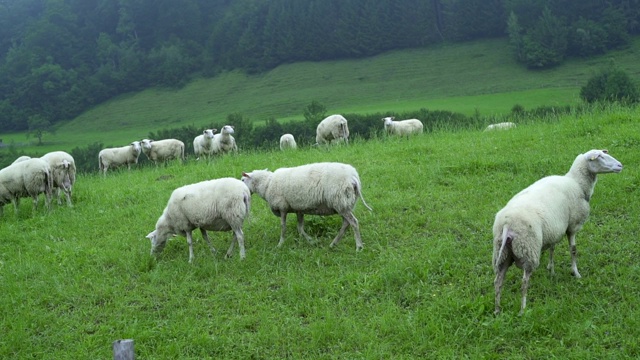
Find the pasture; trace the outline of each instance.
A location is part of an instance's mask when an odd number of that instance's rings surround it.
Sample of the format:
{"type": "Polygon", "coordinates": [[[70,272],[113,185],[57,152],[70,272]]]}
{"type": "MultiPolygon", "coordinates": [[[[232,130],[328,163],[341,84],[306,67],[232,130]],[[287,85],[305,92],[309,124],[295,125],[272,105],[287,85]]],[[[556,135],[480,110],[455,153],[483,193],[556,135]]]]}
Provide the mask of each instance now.
{"type": "Polygon", "coordinates": [[[244,152],[206,162],[189,159],[186,163],[111,172],[106,177],[96,174],[79,175],[74,191],[74,207],[58,206],[32,214],[30,199],[23,199],[17,216],[9,204],[0,223],[0,357],[22,359],[110,358],[113,340],[133,338],[138,359],[262,359],[501,358],[526,359],[549,358],[632,358],[640,356],[638,235],[639,149],[638,121],[640,110],[614,107],[583,114],[530,120],[511,130],[488,133],[442,129],[406,140],[381,136],[367,141],[353,139],[348,146],[290,151],[244,152]],[[365,249],[356,253],[352,230],[334,250],[327,247],[342,223],[338,217],[306,216],[307,231],[319,240],[313,245],[298,236],[293,215],[289,216],[286,243],[278,249],[279,222],[261,198],[254,194],[250,218],[244,225],[247,259],[223,259],[232,233],[209,233],[218,254],[213,256],[198,232],[194,232],[195,261],[189,265],[186,238],[173,238],[158,259],[149,256],[150,242],[144,238],[153,228],[174,188],[202,180],[229,176],[239,178],[243,171],[292,166],[321,161],[337,161],[352,164],[359,172],[363,185],[363,194],[373,213],[358,204],[356,209],[365,249]],[[525,315],[518,317],[522,271],[512,266],[507,275],[502,297],[503,313],[494,317],[491,225],[496,212],[517,192],[543,176],[566,173],[577,155],[593,148],[605,148],[626,166],[620,174],[601,175],[591,202],[591,217],[577,236],[578,266],[583,277],[575,280],[570,274],[570,256],[566,239],[556,249],[556,274],[552,277],[546,271],[547,252],[531,279],[525,315]]]}

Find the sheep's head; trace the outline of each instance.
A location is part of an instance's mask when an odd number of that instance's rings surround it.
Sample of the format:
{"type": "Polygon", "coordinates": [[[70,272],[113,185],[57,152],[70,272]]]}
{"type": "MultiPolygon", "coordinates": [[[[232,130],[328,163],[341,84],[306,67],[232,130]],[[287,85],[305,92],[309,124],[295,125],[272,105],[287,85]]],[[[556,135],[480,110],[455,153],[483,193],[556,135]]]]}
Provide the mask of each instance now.
{"type": "Polygon", "coordinates": [[[154,230],[145,237],[151,240],[151,255],[158,254],[162,252],[166,244],[166,237],[163,242],[158,236],[157,230],[154,230]]]}
{"type": "Polygon", "coordinates": [[[227,125],[226,125],[222,128],[221,133],[224,134],[232,134],[234,133],[234,129],[233,126],[227,125]]]}
{"type": "Polygon", "coordinates": [[[213,128],[215,129],[207,129],[203,131],[203,133],[204,137],[209,138],[213,138],[215,133],[217,132],[217,129],[213,128]]]}
{"type": "Polygon", "coordinates": [[[139,141],[135,141],[131,143],[130,146],[132,146],[135,152],[139,155],[141,151],[141,142],[139,141]]]}
{"type": "Polygon", "coordinates": [[[144,149],[151,149],[152,144],[153,140],[149,139],[143,139],[142,141],[141,139],[141,144],[144,149]]]}
{"type": "Polygon", "coordinates": [[[609,155],[607,150],[597,150],[593,149],[583,155],[587,161],[587,165],[590,172],[595,174],[608,173],[612,172],[617,173],[621,172],[623,167],[621,163],[610,155],[609,155]]]}
{"type": "Polygon", "coordinates": [[[249,189],[252,194],[257,192],[258,194],[264,193],[260,189],[267,183],[272,173],[266,169],[264,170],[255,170],[249,173],[243,172],[241,180],[249,189]]]}

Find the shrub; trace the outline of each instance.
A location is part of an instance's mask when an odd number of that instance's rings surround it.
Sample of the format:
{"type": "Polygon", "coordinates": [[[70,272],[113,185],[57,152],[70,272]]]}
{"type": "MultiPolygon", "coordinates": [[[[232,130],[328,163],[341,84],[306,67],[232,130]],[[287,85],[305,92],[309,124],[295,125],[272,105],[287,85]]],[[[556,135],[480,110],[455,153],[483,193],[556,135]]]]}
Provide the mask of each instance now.
{"type": "Polygon", "coordinates": [[[606,68],[602,70],[597,74],[588,80],[587,84],[581,88],[580,97],[588,103],[603,102],[621,102],[625,104],[630,104],[637,103],[640,99],[640,92],[637,86],[625,71],[615,68],[606,68]]]}

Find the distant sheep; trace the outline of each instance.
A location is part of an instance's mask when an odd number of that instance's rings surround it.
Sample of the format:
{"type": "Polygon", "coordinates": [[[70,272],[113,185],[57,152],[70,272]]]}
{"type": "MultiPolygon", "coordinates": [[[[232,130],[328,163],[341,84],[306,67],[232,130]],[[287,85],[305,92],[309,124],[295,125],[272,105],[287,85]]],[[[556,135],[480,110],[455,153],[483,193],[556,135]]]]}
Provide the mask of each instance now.
{"type": "Polygon", "coordinates": [[[146,155],[149,160],[153,161],[156,165],[160,162],[177,159],[184,160],[184,154],[185,146],[182,141],[175,139],[154,140],[148,139],[141,140],[142,152],[146,155]]]}
{"type": "Polygon", "coordinates": [[[222,178],[214,180],[205,181],[181,187],[174,190],[163,213],[157,221],[155,230],[145,236],[151,240],[151,254],[158,254],[163,250],[169,237],[178,234],[186,237],[189,245],[189,264],[193,261],[192,231],[198,227],[213,253],[215,252],[206,231],[233,231],[234,237],[228,250],[226,256],[231,258],[236,240],[238,243],[241,259],[245,258],[244,236],[242,226],[250,211],[251,195],[248,188],[240,180],[232,178],[222,178]]]}
{"type": "Polygon", "coordinates": [[[211,153],[214,155],[222,155],[231,152],[237,152],[237,146],[234,137],[230,135],[234,133],[234,129],[231,125],[226,125],[221,129],[220,133],[214,135],[212,142],[212,149],[211,153]]]}
{"type": "Polygon", "coordinates": [[[325,144],[329,144],[339,142],[343,142],[348,143],[349,132],[347,120],[342,115],[331,115],[321,121],[317,127],[316,132],[316,143],[320,145],[325,144]]]}
{"type": "Polygon", "coordinates": [[[53,185],[57,192],[57,198],[58,204],[61,204],[61,190],[64,192],[68,206],[72,206],[72,202],[71,198],[72,192],[72,188],[76,179],[76,167],[74,159],[71,155],[63,151],[55,151],[46,154],[40,158],[44,160],[50,165],[53,181],[53,185]]]}
{"type": "Polygon", "coordinates": [[[371,210],[364,200],[362,193],[362,186],[357,170],[350,165],[339,163],[315,163],[291,168],[280,168],[273,172],[266,170],[258,170],[248,173],[243,173],[242,180],[252,192],[257,194],[267,201],[272,212],[281,219],[281,234],[278,246],[282,246],[285,239],[287,213],[296,213],[298,232],[311,243],[312,239],[304,230],[304,214],[321,215],[330,215],[339,214],[343,217],[342,227],[330,246],[334,247],[341,240],[348,226],[352,227],[354,231],[357,251],[362,250],[363,246],[360,234],[358,222],[353,213],[358,196],[362,201],[364,206],[371,210]]]}
{"type": "Polygon", "coordinates": [[[46,161],[38,158],[32,158],[11,165],[0,170],[0,215],[2,215],[3,206],[9,202],[13,202],[17,214],[19,202],[21,197],[31,196],[33,200],[33,211],[37,210],[39,194],[45,193],[45,206],[49,210],[50,206],[53,183],[50,167],[46,161]]]}
{"type": "Polygon", "coordinates": [[[135,141],[126,146],[115,148],[106,148],[100,151],[98,156],[99,158],[99,168],[105,176],[108,169],[118,167],[126,164],[129,171],[131,164],[137,164],[139,156],[141,152],[141,145],[139,141],[135,141]]]}
{"type": "Polygon", "coordinates": [[[483,131],[503,130],[514,128],[518,125],[512,122],[502,122],[500,123],[492,124],[487,126],[487,128],[483,131]]]}
{"type": "Polygon", "coordinates": [[[414,134],[419,134],[423,133],[423,124],[420,120],[416,119],[410,119],[398,121],[393,121],[396,119],[393,117],[386,117],[382,119],[384,124],[384,128],[388,135],[408,136],[414,134]]]}
{"type": "Polygon", "coordinates": [[[514,263],[524,271],[522,290],[521,315],[524,311],[529,278],[539,265],[541,254],[544,250],[549,249],[549,271],[554,274],[553,252],[554,247],[566,234],[569,241],[572,263],[571,267],[573,275],[579,278],[576,260],[577,256],[575,238],[576,234],[586,221],[590,211],[590,201],[596,182],[596,175],[622,171],[622,164],[611,156],[604,150],[592,150],[576,157],[568,173],[563,176],[548,176],[539,180],[517,194],[496,215],[493,227],[493,264],[496,275],[494,283],[495,291],[495,314],[500,312],[500,298],[502,285],[508,268],[514,263]]]}
{"type": "Polygon", "coordinates": [[[14,161],[12,164],[16,163],[30,159],[32,158],[29,156],[21,156],[19,157],[15,160],[14,161]]]}
{"type": "Polygon", "coordinates": [[[296,149],[297,145],[294,136],[291,134],[285,134],[280,137],[280,143],[279,141],[280,149],[283,151],[289,149],[296,149]]]}
{"type": "Polygon", "coordinates": [[[212,148],[214,135],[217,129],[207,129],[203,131],[203,134],[199,135],[194,138],[193,146],[195,155],[197,160],[202,156],[210,156],[212,153],[212,148]]]}

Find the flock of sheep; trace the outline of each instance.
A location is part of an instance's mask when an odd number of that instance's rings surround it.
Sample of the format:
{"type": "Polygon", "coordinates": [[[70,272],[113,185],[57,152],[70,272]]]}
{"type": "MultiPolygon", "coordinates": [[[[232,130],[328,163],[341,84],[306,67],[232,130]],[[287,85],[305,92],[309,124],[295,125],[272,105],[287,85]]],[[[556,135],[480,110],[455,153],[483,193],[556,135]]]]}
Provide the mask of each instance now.
{"type": "MultiPolygon", "coordinates": [[[[242,174],[241,179],[221,178],[183,186],[173,191],[163,212],[157,221],[154,230],[146,236],[151,242],[151,254],[159,254],[173,235],[186,236],[189,247],[189,262],[193,261],[192,231],[198,228],[214,254],[215,252],[206,231],[232,231],[234,235],[226,256],[231,257],[237,241],[241,258],[245,258],[243,224],[250,211],[252,194],[256,193],[266,201],[273,214],[281,219],[281,231],[278,246],[282,246],[285,240],[286,218],[289,213],[296,213],[298,233],[311,243],[312,239],[304,230],[304,215],[341,215],[343,224],[330,246],[337,246],[349,226],[353,228],[357,252],[363,249],[358,221],[352,213],[358,199],[371,211],[362,194],[362,185],[358,172],[350,164],[323,162],[288,168],[280,168],[274,171],[258,170],[242,174]]],[[[592,150],[577,156],[568,173],[563,176],[548,176],[537,181],[517,194],[496,214],[493,227],[493,259],[496,315],[501,311],[500,303],[501,291],[505,275],[509,267],[514,264],[523,270],[521,313],[525,310],[529,278],[539,265],[542,252],[548,249],[550,254],[548,269],[554,271],[553,255],[554,247],[566,234],[569,240],[572,262],[572,275],[580,277],[576,263],[576,249],[575,236],[587,219],[590,209],[589,203],[599,174],[620,172],[623,165],[604,150],[592,150]]],[[[13,202],[16,212],[21,197],[32,196],[34,211],[37,207],[39,194],[45,193],[46,207],[50,206],[53,188],[64,192],[69,206],[75,177],[75,164],[71,155],[57,150],[40,158],[21,157],[8,167],[0,170],[0,215],[5,204],[13,202]]],[[[136,163],[142,151],[155,163],[172,159],[184,159],[184,145],[180,140],[170,139],[157,141],[145,139],[124,147],[104,149],[99,154],[100,169],[105,175],[108,168],[136,163]]],[[[216,129],[208,129],[194,139],[194,150],[197,157],[237,151],[232,126],[227,125],[216,135],[216,129]]],[[[349,133],[347,121],[342,115],[331,115],[320,122],[317,128],[316,141],[318,145],[339,142],[348,142],[349,133]]],[[[393,135],[406,136],[423,133],[423,124],[417,119],[397,121],[392,117],[382,118],[386,132],[393,135]]],[[[280,140],[281,150],[297,148],[292,134],[284,134],[280,140]]],[[[486,130],[507,129],[515,127],[513,123],[491,124],[486,130]]]]}

